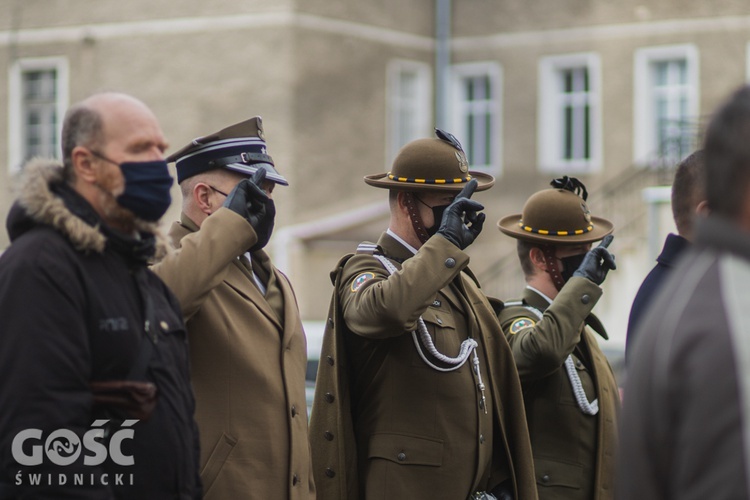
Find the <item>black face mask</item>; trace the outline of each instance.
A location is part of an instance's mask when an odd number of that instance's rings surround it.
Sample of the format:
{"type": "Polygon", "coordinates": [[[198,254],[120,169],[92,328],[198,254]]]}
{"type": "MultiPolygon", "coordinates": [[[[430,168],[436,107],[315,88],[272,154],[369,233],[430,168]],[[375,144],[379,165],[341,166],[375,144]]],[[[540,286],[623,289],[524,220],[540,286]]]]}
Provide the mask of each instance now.
{"type": "Polygon", "coordinates": [[[265,247],[269,241],[273,232],[275,215],[275,205],[272,199],[268,198],[265,202],[265,207],[267,215],[262,224],[255,228],[256,234],[258,238],[257,242],[250,248],[250,253],[261,249],[265,247]]]}
{"type": "Polygon", "coordinates": [[[442,221],[443,215],[445,211],[449,205],[442,205],[430,207],[433,213],[434,220],[434,224],[429,228],[425,228],[428,234],[432,236],[436,233],[440,226],[442,221]]]}
{"type": "Polygon", "coordinates": [[[563,266],[561,273],[560,273],[565,283],[569,281],[575,271],[579,268],[583,261],[587,253],[582,253],[558,259],[562,262],[563,266]]]}

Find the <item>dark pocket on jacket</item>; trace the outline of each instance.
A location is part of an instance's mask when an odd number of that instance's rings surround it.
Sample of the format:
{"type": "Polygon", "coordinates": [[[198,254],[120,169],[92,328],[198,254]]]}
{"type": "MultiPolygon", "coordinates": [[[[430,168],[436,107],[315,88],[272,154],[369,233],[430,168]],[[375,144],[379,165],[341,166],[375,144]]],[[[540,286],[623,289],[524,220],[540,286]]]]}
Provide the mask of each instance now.
{"type": "Polygon", "coordinates": [[[223,433],[219,440],[212,451],[205,465],[201,471],[201,478],[205,494],[209,493],[211,487],[218,476],[229,455],[237,443],[237,439],[223,433]]]}
{"type": "Polygon", "coordinates": [[[438,467],[442,465],[443,441],[432,438],[390,433],[380,433],[372,436],[369,443],[369,453],[368,458],[382,458],[403,465],[421,465],[438,467]]]}
{"type": "Polygon", "coordinates": [[[583,476],[583,468],[581,465],[557,461],[556,460],[535,458],[536,480],[537,484],[543,487],[557,486],[580,489],[582,484],[583,476]]]}

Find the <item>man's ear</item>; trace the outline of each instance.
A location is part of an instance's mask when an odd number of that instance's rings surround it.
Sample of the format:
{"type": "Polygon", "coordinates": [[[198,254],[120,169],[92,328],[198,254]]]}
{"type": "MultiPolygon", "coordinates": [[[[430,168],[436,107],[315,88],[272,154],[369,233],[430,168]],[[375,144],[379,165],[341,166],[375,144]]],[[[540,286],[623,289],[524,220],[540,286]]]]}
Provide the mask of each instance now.
{"type": "Polygon", "coordinates": [[[199,210],[207,215],[210,215],[218,209],[218,208],[211,198],[211,189],[206,183],[199,182],[194,185],[192,192],[193,199],[199,210]]]}
{"type": "Polygon", "coordinates": [[[529,251],[529,256],[530,260],[536,269],[544,271],[546,268],[546,259],[542,250],[538,247],[532,247],[529,251]]]}
{"type": "Polygon", "coordinates": [[[89,183],[94,183],[97,178],[97,168],[94,159],[95,158],[87,148],[80,146],[76,146],[71,153],[71,159],[73,170],[77,179],[83,180],[89,183]]]}
{"type": "Polygon", "coordinates": [[[703,200],[696,206],[695,210],[695,214],[701,216],[705,216],[709,215],[710,211],[709,209],[707,200],[703,200]]]}
{"type": "Polygon", "coordinates": [[[404,191],[399,191],[397,194],[397,204],[400,212],[405,213],[408,217],[409,212],[406,200],[407,200],[407,197],[411,196],[411,193],[404,191]]]}

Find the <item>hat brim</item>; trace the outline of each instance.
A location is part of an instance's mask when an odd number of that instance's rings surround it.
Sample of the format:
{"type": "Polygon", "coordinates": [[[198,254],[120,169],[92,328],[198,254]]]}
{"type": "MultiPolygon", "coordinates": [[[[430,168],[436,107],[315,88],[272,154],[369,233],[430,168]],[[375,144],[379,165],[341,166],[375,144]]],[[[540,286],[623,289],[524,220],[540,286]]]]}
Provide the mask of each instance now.
{"type": "Polygon", "coordinates": [[[514,214],[500,219],[497,223],[498,228],[505,234],[514,238],[532,242],[545,243],[557,245],[574,245],[594,242],[602,239],[613,232],[614,227],[612,223],[605,219],[592,216],[591,220],[593,227],[592,231],[583,234],[562,236],[554,235],[546,235],[530,232],[523,229],[520,224],[522,218],[522,214],[514,214]]]}
{"type": "Polygon", "coordinates": [[[263,167],[266,171],[266,180],[268,180],[281,185],[288,186],[289,184],[287,180],[280,174],[275,169],[271,164],[267,163],[241,164],[243,163],[233,163],[220,167],[249,176],[252,175],[257,171],[259,167],[263,167]]]}
{"type": "MultiPolygon", "coordinates": [[[[466,183],[459,183],[443,184],[429,183],[401,182],[392,180],[387,177],[388,173],[382,173],[364,176],[364,180],[367,184],[375,187],[395,190],[410,191],[453,191],[457,192],[462,190],[466,183]]],[[[469,174],[479,182],[475,191],[482,191],[491,188],[494,184],[495,180],[493,176],[486,173],[470,171],[469,174]]]]}

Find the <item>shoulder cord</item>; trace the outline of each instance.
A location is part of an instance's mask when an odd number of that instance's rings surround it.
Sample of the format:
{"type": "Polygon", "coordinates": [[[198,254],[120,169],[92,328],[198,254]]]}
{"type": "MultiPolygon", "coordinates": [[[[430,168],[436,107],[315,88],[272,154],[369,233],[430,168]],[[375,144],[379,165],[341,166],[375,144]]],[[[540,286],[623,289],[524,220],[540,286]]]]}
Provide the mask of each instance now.
{"type": "MultiPolygon", "coordinates": [[[[598,404],[598,398],[589,403],[584,389],[571,354],[565,360],[564,364],[575,398],[580,409],[585,415],[596,415],[599,409],[598,404]]],[[[524,303],[522,306],[536,315],[541,320],[543,315],[539,310],[524,303]]],[[[518,305],[515,303],[508,303],[505,305],[518,305]]]]}
{"type": "MultiPolygon", "coordinates": [[[[418,319],[418,323],[419,337],[416,330],[411,332],[415,347],[420,357],[427,365],[435,370],[442,372],[449,372],[454,371],[464,365],[470,355],[473,353],[472,363],[474,372],[477,378],[477,388],[481,395],[480,408],[487,412],[485,393],[485,386],[482,379],[480,367],[480,362],[476,350],[478,346],[478,342],[474,339],[470,337],[462,342],[459,353],[455,358],[447,356],[439,352],[433,342],[421,315],[418,319]],[[422,349],[420,339],[425,345],[430,354],[440,361],[450,366],[445,368],[437,366],[426,357],[422,349]]],[[[374,254],[372,255],[381,262],[391,275],[398,270],[384,255],[374,254]]]]}
{"type": "MultiPolygon", "coordinates": [[[[477,341],[472,338],[468,338],[462,342],[459,354],[455,358],[447,356],[439,352],[435,346],[423,320],[421,316],[418,319],[418,325],[419,337],[417,337],[417,330],[412,331],[414,342],[420,357],[433,369],[446,372],[455,370],[461,367],[478,345],[477,341]],[[420,337],[430,354],[440,361],[452,366],[445,368],[437,366],[426,358],[419,342],[420,337]]],[[[391,274],[397,271],[394,265],[384,256],[375,254],[374,257],[378,259],[389,272],[391,274]]],[[[476,363],[479,363],[477,358],[476,363]]]]}

